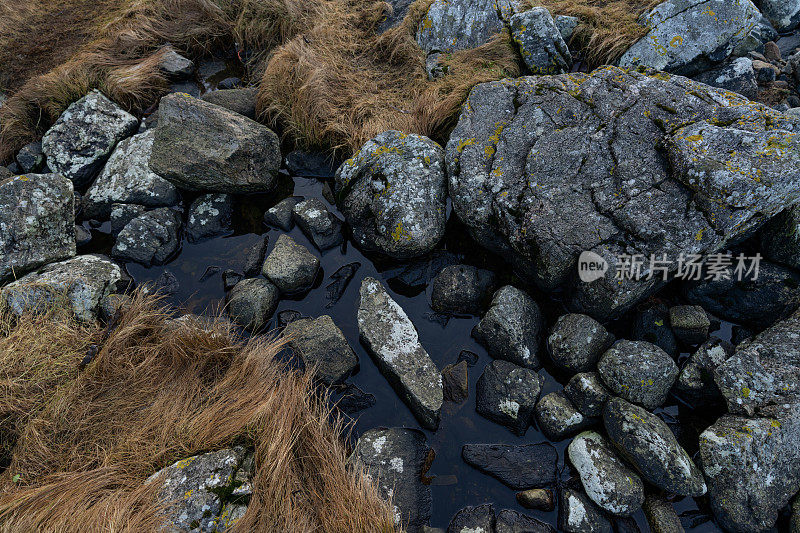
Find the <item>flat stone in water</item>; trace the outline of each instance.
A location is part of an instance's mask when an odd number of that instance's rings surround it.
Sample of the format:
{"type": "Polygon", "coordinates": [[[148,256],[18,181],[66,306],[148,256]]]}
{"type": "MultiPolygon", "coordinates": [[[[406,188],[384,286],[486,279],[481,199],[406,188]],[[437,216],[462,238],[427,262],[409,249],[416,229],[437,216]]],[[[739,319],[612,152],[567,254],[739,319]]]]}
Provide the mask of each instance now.
{"type": "Polygon", "coordinates": [[[555,448],[548,443],[513,446],[500,444],[465,444],[462,449],[462,457],[466,463],[499,480],[507,486],[515,490],[522,490],[549,486],[555,483],[558,454],[555,448]]]}

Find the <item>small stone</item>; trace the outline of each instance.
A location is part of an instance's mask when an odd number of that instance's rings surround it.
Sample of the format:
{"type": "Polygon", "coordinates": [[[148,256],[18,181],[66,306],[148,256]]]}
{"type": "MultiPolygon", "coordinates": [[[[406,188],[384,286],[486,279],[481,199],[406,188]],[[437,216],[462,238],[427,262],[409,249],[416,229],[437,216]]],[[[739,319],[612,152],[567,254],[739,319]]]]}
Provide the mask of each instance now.
{"type": "Polygon", "coordinates": [[[19,150],[16,156],[16,161],[23,173],[33,173],[39,171],[43,166],[45,161],[45,157],[42,150],[42,143],[39,141],[35,141],[24,146],[19,150]]]}
{"type": "Polygon", "coordinates": [[[234,198],[228,194],[206,194],[197,198],[190,206],[186,229],[188,242],[194,243],[215,237],[232,233],[232,223],[234,198]]]}
{"type": "Polygon", "coordinates": [[[564,388],[564,393],[571,402],[578,410],[582,414],[588,417],[598,417],[602,415],[602,410],[605,404],[612,396],[608,390],[604,385],[598,373],[594,372],[575,374],[564,388]]]}
{"type": "Polygon", "coordinates": [[[612,533],[611,524],[599,508],[584,494],[580,491],[563,487],[560,491],[560,510],[558,523],[559,529],[567,533],[612,533]]]}
{"type": "Polygon", "coordinates": [[[556,15],[554,18],[555,24],[559,31],[563,39],[567,43],[569,43],[575,30],[580,22],[578,17],[563,15],[556,15]]]}
{"type": "Polygon", "coordinates": [[[330,212],[325,204],[317,198],[311,198],[298,203],[293,210],[293,218],[303,232],[314,244],[318,249],[322,251],[339,246],[343,241],[342,227],[343,223],[337,216],[330,212]]]}
{"type": "Polygon", "coordinates": [[[226,292],[230,290],[245,277],[242,274],[230,269],[229,269],[222,272],[223,287],[226,292]]]}
{"type": "Polygon", "coordinates": [[[101,320],[105,322],[110,322],[118,312],[121,314],[127,311],[131,307],[133,300],[128,294],[109,294],[101,300],[98,314],[101,320]]]}
{"type": "Polygon", "coordinates": [[[434,280],[431,298],[432,308],[436,311],[441,313],[471,315],[477,315],[484,311],[489,303],[496,288],[496,276],[490,271],[467,265],[452,265],[444,268],[434,280]]]}
{"type": "Polygon", "coordinates": [[[770,61],[774,62],[778,62],[782,60],[780,48],[778,46],[774,41],[769,41],[764,44],[764,56],[770,61]]]}
{"type": "Polygon", "coordinates": [[[537,510],[548,512],[553,511],[555,507],[555,503],[552,491],[546,489],[536,488],[520,492],[516,494],[516,498],[520,505],[528,509],[537,510]]]}
{"type": "Polygon", "coordinates": [[[160,70],[170,79],[179,80],[187,79],[194,73],[195,67],[194,63],[190,60],[181,55],[169,45],[163,52],[162,59],[159,65],[160,70]]]}
{"type": "Polygon", "coordinates": [[[180,283],[176,276],[170,270],[164,270],[155,281],[150,284],[146,285],[143,291],[146,294],[154,294],[168,297],[177,294],[180,288],[180,283]]]}
{"type": "Polygon", "coordinates": [[[495,292],[488,312],[473,330],[472,335],[485,346],[491,357],[508,361],[526,367],[535,369],[541,367],[538,354],[543,326],[543,320],[538,304],[524,292],[511,286],[505,286],[495,292]]]}
{"type": "Polygon", "coordinates": [[[251,331],[257,331],[265,325],[274,312],[278,304],[279,296],[279,291],[272,283],[261,278],[242,279],[227,295],[227,313],[236,324],[251,331]]]}
{"type": "Polygon", "coordinates": [[[596,320],[586,315],[576,314],[569,314],[560,316],[547,339],[547,345],[551,358],[558,367],[569,372],[589,372],[594,370],[601,355],[614,342],[614,337],[596,320]]]}
{"type": "Polygon", "coordinates": [[[120,231],[112,251],[112,257],[124,261],[134,261],[146,266],[163,264],[175,254],[180,243],[178,235],[181,224],[180,214],[171,208],[159,208],[142,214],[133,219],[120,231]]]}
{"type": "Polygon", "coordinates": [[[621,455],[635,467],[646,481],[666,491],[685,496],[699,497],[706,493],[706,486],[702,474],[687,453],[680,445],[667,425],[658,417],[647,411],[620,398],[612,398],[605,406],[603,416],[604,424],[609,438],[621,455]]]}
{"type": "Polygon", "coordinates": [[[292,230],[294,226],[293,211],[294,207],[305,198],[293,196],[284,199],[274,206],[266,211],[264,215],[264,223],[271,226],[276,227],[284,231],[288,232],[292,230]]]}
{"type": "Polygon", "coordinates": [[[249,249],[246,256],[243,271],[245,277],[256,277],[261,274],[267,251],[269,242],[269,237],[266,233],[260,241],[249,249]]]}
{"type": "Polygon", "coordinates": [[[447,533],[493,533],[496,518],[494,508],[492,504],[485,504],[479,506],[463,508],[456,513],[451,520],[448,526],[447,533]]]}
{"type": "Polygon", "coordinates": [[[598,372],[609,390],[616,395],[652,410],[662,405],[666,399],[679,371],[676,364],[665,352],[655,345],[642,341],[630,341],[624,340],[617,343],[603,355],[598,365],[598,372]]]}
{"type": "Polygon", "coordinates": [[[468,350],[462,350],[459,354],[457,362],[465,361],[470,368],[475,366],[478,362],[479,358],[478,354],[468,350]]]}
{"type": "Polygon", "coordinates": [[[653,533],[684,533],[684,529],[678,516],[672,504],[661,496],[651,494],[646,497],[643,507],[650,528],[653,533]]]}
{"type": "Polygon", "coordinates": [[[499,480],[507,486],[515,490],[523,490],[548,486],[556,482],[558,454],[555,448],[548,443],[522,445],[486,444],[467,444],[462,447],[462,457],[467,464],[499,480]]]}
{"type": "Polygon", "coordinates": [[[208,92],[202,95],[201,99],[207,102],[214,104],[251,119],[256,120],[256,104],[258,91],[254,88],[241,88],[225,89],[219,86],[219,90],[208,92]]]}
{"type": "Polygon", "coordinates": [[[320,260],[305,247],[296,243],[288,234],[282,234],[278,239],[272,251],[265,260],[262,271],[263,275],[269,279],[285,294],[295,294],[307,290],[314,283],[319,270],[320,260]]]}
{"type": "Polygon", "coordinates": [[[324,153],[314,152],[308,152],[300,150],[294,150],[287,155],[285,160],[287,169],[292,176],[298,176],[310,178],[317,178],[326,179],[335,177],[336,170],[338,166],[334,159],[324,153]]]}
{"type": "Polygon", "coordinates": [[[713,86],[736,92],[750,99],[756,99],[758,94],[758,85],[752,59],[744,57],[739,57],[716,68],[703,72],[698,75],[693,77],[694,80],[713,86]]]}
{"type": "Polygon", "coordinates": [[[670,308],[670,321],[673,332],[678,339],[686,344],[692,345],[701,344],[707,340],[711,323],[708,316],[701,306],[681,305],[670,308]]]}
{"type": "Polygon", "coordinates": [[[562,392],[554,392],[546,395],[536,404],[536,419],[540,430],[552,441],[560,441],[577,434],[595,424],[596,420],[582,415],[562,392]]]}
{"type": "Polygon", "coordinates": [[[444,400],[456,403],[461,403],[469,397],[468,370],[468,366],[466,361],[462,361],[454,365],[447,365],[442,370],[442,376],[444,400]]]}
{"type": "Polygon", "coordinates": [[[532,420],[537,401],[539,397],[544,379],[534,371],[506,361],[496,360],[488,364],[477,382],[476,409],[479,414],[493,421],[506,426],[514,433],[521,435],[525,433],[532,420]]]}
{"type": "Polygon", "coordinates": [[[357,369],[359,363],[358,358],[342,332],[327,314],[316,319],[302,319],[291,322],[284,328],[283,335],[289,339],[288,345],[302,360],[307,369],[314,369],[314,376],[327,386],[341,383],[357,369]]]}

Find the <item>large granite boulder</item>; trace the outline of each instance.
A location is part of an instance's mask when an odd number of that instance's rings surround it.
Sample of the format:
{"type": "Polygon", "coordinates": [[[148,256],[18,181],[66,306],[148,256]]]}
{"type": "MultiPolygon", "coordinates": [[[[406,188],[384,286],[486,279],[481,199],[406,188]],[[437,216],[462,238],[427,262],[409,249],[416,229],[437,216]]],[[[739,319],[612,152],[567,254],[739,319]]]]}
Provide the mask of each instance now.
{"type": "Polygon", "coordinates": [[[154,135],[153,129],[124,140],[119,143],[100,174],[81,199],[86,217],[104,220],[110,218],[112,204],[133,204],[149,207],[161,207],[172,206],[178,203],[180,196],[174,185],[151,171],[149,165],[154,135]]]}
{"type": "Polygon", "coordinates": [[[443,389],[441,373],[420,342],[416,328],[400,305],[391,298],[378,280],[368,277],[363,280],[360,290],[360,302],[357,317],[361,341],[372,356],[379,368],[401,397],[409,406],[422,425],[427,428],[436,429],[438,425],[443,398],[443,389]]]}
{"type": "Polygon", "coordinates": [[[272,189],[282,162],[279,140],[270,129],[244,116],[219,106],[194,98],[182,93],[174,93],[161,99],[150,161],[152,171],[170,181],[180,188],[195,191],[234,193],[266,192],[272,189]]]}
{"type": "Polygon", "coordinates": [[[406,259],[424,255],[432,251],[444,235],[446,219],[446,200],[447,196],[443,149],[433,141],[422,136],[390,130],[382,133],[366,143],[355,155],[340,166],[336,173],[337,200],[346,219],[352,228],[355,241],[365,250],[379,252],[396,259],[406,259]]]}
{"type": "Polygon", "coordinates": [[[54,171],[62,174],[73,182],[77,188],[88,184],[106,161],[118,142],[134,134],[138,126],[138,120],[132,115],[123,110],[96,89],[68,107],[45,134],[42,140],[42,149],[47,158],[47,165],[54,171]]]}
{"type": "Polygon", "coordinates": [[[663,73],[626,71],[609,66],[588,74],[528,77],[481,84],[473,88],[446,149],[453,209],[479,243],[505,256],[523,278],[535,281],[543,289],[567,288],[568,306],[601,319],[616,316],[665,283],[658,262],[650,272],[649,257],[667,257],[666,269],[674,272],[680,255],[712,253],[744,237],[780,211],[798,201],[800,180],[796,121],[735,94],[663,73]],[[609,266],[604,276],[590,283],[579,281],[577,265],[581,252],[592,252],[609,266]],[[633,270],[622,268],[633,253],[645,258],[638,281],[633,270]],[[632,275],[615,280],[618,269],[632,275]],[[666,140],[668,147],[666,160],[660,147],[666,140]],[[725,167],[730,151],[733,165],[725,167]]]}
{"type": "Polygon", "coordinates": [[[684,74],[702,71],[730,56],[735,50],[744,56],[748,51],[740,46],[761,21],[762,15],[750,0],[666,0],[640,18],[640,23],[649,28],[649,32],[627,50],[620,60],[620,65],[624,67],[644,66],[684,74]]]}
{"type": "Polygon", "coordinates": [[[76,245],[73,184],[59,174],[17,176],[0,181],[0,283],[20,276],[35,268],[51,262],[65,259],[75,255],[76,245]]]}
{"type": "Polygon", "coordinates": [[[119,266],[101,255],[85,255],[74,257],[62,262],[52,263],[9,284],[0,290],[0,300],[16,315],[45,312],[51,304],[64,302],[80,321],[90,322],[96,319],[105,298],[118,289],[117,284],[122,278],[123,272],[119,266]]]}

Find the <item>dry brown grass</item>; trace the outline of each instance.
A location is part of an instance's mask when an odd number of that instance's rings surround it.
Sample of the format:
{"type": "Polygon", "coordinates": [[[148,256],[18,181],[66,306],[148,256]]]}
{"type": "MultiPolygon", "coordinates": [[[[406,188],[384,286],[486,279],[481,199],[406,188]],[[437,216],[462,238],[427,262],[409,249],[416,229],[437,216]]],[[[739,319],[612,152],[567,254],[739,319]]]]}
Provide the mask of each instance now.
{"type": "Polygon", "coordinates": [[[181,458],[246,442],[256,446],[256,466],[251,503],[235,531],[323,531],[327,532],[392,531],[390,510],[362,474],[348,470],[340,437],[342,428],[312,389],[309,377],[291,371],[274,359],[281,344],[258,339],[245,344],[222,322],[209,329],[190,323],[174,330],[152,300],[137,298],[105,340],[102,328],[78,325],[62,313],[15,322],[6,315],[0,317],[1,432],[16,436],[9,466],[0,477],[0,530],[9,532],[46,531],[158,531],[163,519],[163,506],[156,501],[155,484],[143,484],[148,475],[181,458]],[[95,359],[81,372],[77,366],[91,342],[103,344],[95,359]]]}

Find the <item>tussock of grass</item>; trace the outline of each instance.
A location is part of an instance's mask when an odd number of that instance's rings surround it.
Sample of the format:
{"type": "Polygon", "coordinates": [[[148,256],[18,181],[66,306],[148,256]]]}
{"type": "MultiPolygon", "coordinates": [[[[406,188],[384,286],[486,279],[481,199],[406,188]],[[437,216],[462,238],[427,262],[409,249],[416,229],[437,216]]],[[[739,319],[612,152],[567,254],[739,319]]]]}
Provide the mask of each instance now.
{"type": "Polygon", "coordinates": [[[151,299],[137,298],[111,331],[78,324],[62,314],[16,320],[0,315],[0,424],[0,432],[15,436],[7,470],[0,476],[0,531],[158,531],[163,521],[163,506],[156,501],[156,484],[143,484],[149,475],[181,458],[247,441],[256,447],[256,466],[251,503],[234,531],[392,531],[390,507],[379,499],[375,487],[359,472],[348,471],[340,437],[342,428],[312,389],[309,376],[291,371],[274,359],[281,343],[259,340],[243,343],[225,324],[189,323],[176,327],[151,299]],[[77,371],[87,345],[101,342],[96,358],[82,371],[77,371]]]}

